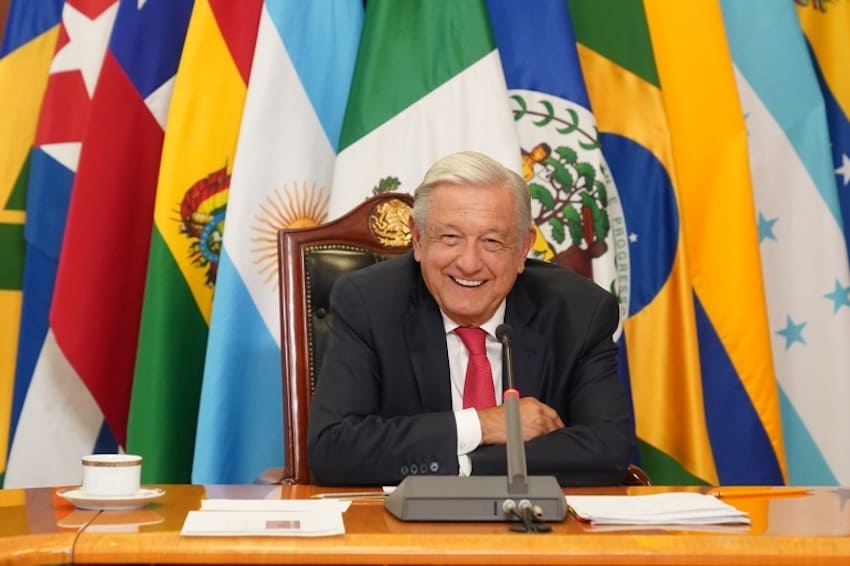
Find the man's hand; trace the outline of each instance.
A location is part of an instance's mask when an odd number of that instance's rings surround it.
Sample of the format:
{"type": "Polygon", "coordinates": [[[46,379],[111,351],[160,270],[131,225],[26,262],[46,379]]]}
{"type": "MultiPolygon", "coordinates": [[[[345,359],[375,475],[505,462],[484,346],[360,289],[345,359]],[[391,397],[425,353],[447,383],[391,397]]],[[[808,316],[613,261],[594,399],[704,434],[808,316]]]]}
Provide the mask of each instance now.
{"type": "MultiPolygon", "coordinates": [[[[554,409],[532,397],[524,397],[519,400],[519,414],[523,440],[527,441],[564,427],[564,423],[554,409]]],[[[482,432],[482,444],[504,444],[506,440],[506,421],[504,405],[487,409],[477,410],[482,432]]]]}

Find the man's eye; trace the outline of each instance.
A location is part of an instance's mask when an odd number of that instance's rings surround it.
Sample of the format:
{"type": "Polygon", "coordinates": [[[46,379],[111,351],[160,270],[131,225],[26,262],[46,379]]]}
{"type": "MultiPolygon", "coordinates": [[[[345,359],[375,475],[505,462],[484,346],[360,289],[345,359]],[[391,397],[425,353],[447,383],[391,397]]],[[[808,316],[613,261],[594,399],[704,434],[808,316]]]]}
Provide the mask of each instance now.
{"type": "Polygon", "coordinates": [[[440,240],[443,244],[450,245],[457,245],[460,241],[460,236],[453,234],[444,234],[440,236],[440,240]]]}
{"type": "Polygon", "coordinates": [[[491,252],[498,251],[504,248],[504,244],[500,240],[489,238],[483,240],[482,244],[484,249],[491,252]]]}

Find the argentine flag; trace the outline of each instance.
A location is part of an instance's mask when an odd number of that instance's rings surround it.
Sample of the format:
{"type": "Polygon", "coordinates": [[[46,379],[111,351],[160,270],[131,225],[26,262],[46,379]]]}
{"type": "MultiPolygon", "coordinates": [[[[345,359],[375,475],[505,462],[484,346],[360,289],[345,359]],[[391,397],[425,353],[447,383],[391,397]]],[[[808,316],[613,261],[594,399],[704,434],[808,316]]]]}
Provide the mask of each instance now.
{"type": "Polygon", "coordinates": [[[267,0],[263,8],[233,172],[202,387],[192,478],[194,483],[251,483],[265,468],[283,465],[282,400],[276,234],[279,228],[320,224],[326,217],[338,141],[363,20],[362,5],[358,0],[312,2],[267,0]]]}

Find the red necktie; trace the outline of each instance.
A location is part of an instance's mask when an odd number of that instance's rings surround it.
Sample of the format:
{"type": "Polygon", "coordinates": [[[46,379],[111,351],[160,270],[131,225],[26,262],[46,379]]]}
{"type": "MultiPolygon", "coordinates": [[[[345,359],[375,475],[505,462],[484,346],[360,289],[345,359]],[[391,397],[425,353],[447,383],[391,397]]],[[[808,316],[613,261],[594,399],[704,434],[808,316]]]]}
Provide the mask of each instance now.
{"type": "Polygon", "coordinates": [[[460,338],[469,352],[469,359],[466,372],[463,394],[463,408],[485,409],[496,406],[491,366],[487,357],[485,344],[486,332],[480,328],[457,327],[454,331],[460,338]]]}

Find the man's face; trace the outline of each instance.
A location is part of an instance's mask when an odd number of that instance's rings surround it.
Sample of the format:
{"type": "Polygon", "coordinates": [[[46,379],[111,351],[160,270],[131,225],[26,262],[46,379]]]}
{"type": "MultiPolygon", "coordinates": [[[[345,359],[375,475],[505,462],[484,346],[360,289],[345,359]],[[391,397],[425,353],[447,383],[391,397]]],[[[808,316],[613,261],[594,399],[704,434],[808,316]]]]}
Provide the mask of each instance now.
{"type": "Polygon", "coordinates": [[[490,318],[511,289],[517,276],[524,268],[524,261],[533,240],[534,233],[531,229],[520,242],[516,225],[516,206],[512,195],[507,189],[482,186],[469,186],[439,185],[432,191],[426,226],[419,226],[411,219],[414,255],[420,263],[425,284],[444,313],[455,322],[464,326],[478,326],[490,318]]]}

